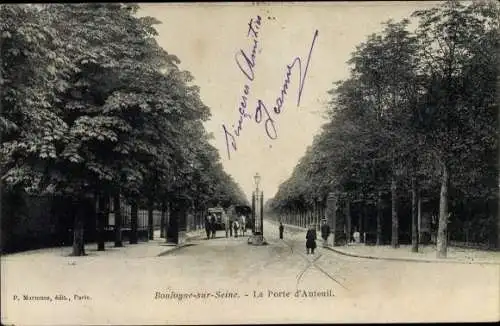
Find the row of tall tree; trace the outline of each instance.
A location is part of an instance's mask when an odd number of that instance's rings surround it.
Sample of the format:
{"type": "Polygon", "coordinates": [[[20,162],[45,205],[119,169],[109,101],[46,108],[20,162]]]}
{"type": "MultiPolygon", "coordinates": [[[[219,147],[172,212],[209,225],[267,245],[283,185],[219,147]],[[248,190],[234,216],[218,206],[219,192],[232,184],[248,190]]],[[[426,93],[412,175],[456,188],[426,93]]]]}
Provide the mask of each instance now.
{"type": "MultiPolygon", "coordinates": [[[[199,207],[247,201],[245,195],[234,181],[223,169],[218,152],[210,143],[211,136],[202,124],[210,118],[210,110],[200,99],[198,87],[192,84],[193,78],[190,73],[179,68],[180,60],[160,47],[155,39],[157,20],[151,17],[138,17],[139,5],[118,3],[94,4],[80,4],[0,5],[0,84],[2,112],[0,117],[2,184],[3,191],[42,195],[59,196],[73,201],[75,206],[88,199],[99,201],[99,222],[105,214],[110,198],[114,198],[118,213],[121,196],[126,198],[133,207],[167,207],[168,201],[181,198],[190,200],[199,207]]],[[[85,216],[76,206],[74,245],[74,255],[83,255],[83,227],[85,216]]],[[[102,240],[98,248],[105,250],[102,240]]]]}
{"type": "MultiPolygon", "coordinates": [[[[498,206],[498,105],[497,101],[499,56],[499,6],[493,2],[475,2],[471,4],[449,1],[431,9],[415,11],[410,18],[398,22],[390,21],[384,23],[382,32],[371,35],[357,47],[349,61],[351,77],[335,83],[328,109],[328,121],[298,164],[289,179],[281,185],[272,203],[273,209],[279,212],[298,206],[310,207],[315,200],[324,201],[329,192],[341,193],[348,199],[362,200],[365,204],[379,207],[384,194],[390,194],[392,229],[391,244],[398,247],[399,215],[399,201],[408,200],[411,204],[413,250],[418,251],[417,224],[417,202],[423,196],[436,203],[438,214],[437,241],[437,257],[446,257],[449,219],[484,219],[491,229],[497,229],[497,240],[500,247],[500,220],[497,216],[498,206]],[[459,209],[461,206],[480,206],[474,210],[459,209]]],[[[377,218],[377,242],[380,243],[380,212],[377,218]]]]}

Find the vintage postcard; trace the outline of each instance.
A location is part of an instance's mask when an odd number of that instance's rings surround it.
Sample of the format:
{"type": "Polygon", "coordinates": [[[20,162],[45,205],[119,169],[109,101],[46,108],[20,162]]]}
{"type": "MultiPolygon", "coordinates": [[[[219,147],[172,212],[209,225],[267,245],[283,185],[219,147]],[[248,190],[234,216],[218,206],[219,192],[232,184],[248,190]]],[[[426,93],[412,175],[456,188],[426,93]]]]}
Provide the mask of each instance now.
{"type": "Polygon", "coordinates": [[[500,245],[498,123],[500,6],[494,1],[346,2],[149,3],[0,4],[1,180],[1,322],[5,325],[164,325],[500,321],[500,245]]]}

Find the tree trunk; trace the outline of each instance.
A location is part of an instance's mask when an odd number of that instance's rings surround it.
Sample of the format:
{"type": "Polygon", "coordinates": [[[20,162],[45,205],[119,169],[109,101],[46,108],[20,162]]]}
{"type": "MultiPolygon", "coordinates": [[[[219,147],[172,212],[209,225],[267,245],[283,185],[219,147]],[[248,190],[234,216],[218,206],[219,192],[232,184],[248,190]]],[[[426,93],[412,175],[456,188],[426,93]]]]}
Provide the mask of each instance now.
{"type": "Polygon", "coordinates": [[[99,210],[97,216],[97,226],[98,230],[97,232],[98,236],[97,239],[98,251],[105,251],[105,225],[106,215],[109,211],[109,198],[104,194],[99,194],[98,199],[98,208],[99,210]]]}
{"type": "Polygon", "coordinates": [[[317,230],[319,230],[319,218],[318,203],[315,198],[314,203],[314,209],[313,213],[314,219],[314,223],[317,230]]]}
{"type": "Polygon", "coordinates": [[[351,219],[351,203],[349,198],[346,198],[345,210],[346,220],[346,242],[348,245],[351,241],[351,224],[352,226],[351,219]]]}
{"type": "Polygon", "coordinates": [[[412,193],[412,213],[411,211],[412,217],[412,252],[418,252],[418,214],[417,209],[418,211],[417,202],[417,186],[415,177],[413,177],[411,181],[412,193]]]}
{"type": "Polygon", "coordinates": [[[164,232],[165,242],[169,242],[168,234],[171,221],[171,206],[169,201],[168,200],[165,204],[164,211],[165,209],[165,219],[164,232]]]}
{"type": "Polygon", "coordinates": [[[339,244],[341,238],[339,233],[342,231],[338,229],[339,223],[338,219],[340,219],[340,217],[337,213],[338,198],[338,194],[337,193],[333,193],[332,212],[332,217],[333,215],[332,222],[332,226],[331,224],[333,237],[332,242],[333,246],[335,246],[339,244]]]}
{"type": "Polygon", "coordinates": [[[358,218],[357,225],[358,223],[357,230],[360,234],[361,237],[362,235],[362,224],[363,216],[365,212],[364,205],[363,206],[359,212],[358,213],[358,218]]]}
{"type": "Polygon", "coordinates": [[[154,228],[153,209],[154,207],[153,202],[154,201],[150,200],[148,202],[148,238],[149,240],[153,240],[154,238],[154,228]]]}
{"type": "Polygon", "coordinates": [[[437,258],[446,258],[447,254],[447,236],[448,214],[448,195],[449,173],[448,168],[445,162],[442,167],[441,186],[440,197],[439,216],[438,227],[437,240],[437,258]]]}
{"type": "Polygon", "coordinates": [[[160,227],[160,238],[164,238],[165,236],[165,226],[166,212],[166,208],[164,203],[162,206],[161,212],[160,227]]]}
{"type": "Polygon", "coordinates": [[[72,256],[82,256],[86,255],[84,245],[84,217],[81,205],[82,203],[78,202],[73,204],[74,225],[73,234],[73,247],[72,256]]]}
{"type": "Polygon", "coordinates": [[[131,202],[131,219],[130,223],[131,227],[129,239],[129,243],[132,244],[137,244],[138,242],[138,205],[136,201],[135,200],[131,202]]]}
{"type": "MultiPolygon", "coordinates": [[[[497,215],[497,248],[500,249],[500,195],[498,201],[499,205],[497,215]]],[[[499,179],[499,186],[500,184],[500,177],[499,179]]],[[[499,191],[500,193],[500,188],[499,191]]],[[[500,173],[499,174],[500,176],[500,173]]]]}
{"type": "Polygon", "coordinates": [[[121,206],[121,202],[119,193],[113,197],[114,205],[113,203],[114,208],[115,222],[115,242],[114,246],[117,247],[123,247],[122,238],[122,226],[123,220],[122,222],[121,206]]]}
{"type": "Polygon", "coordinates": [[[368,228],[368,218],[369,220],[368,213],[368,207],[369,207],[367,202],[365,202],[363,206],[363,214],[361,223],[360,228],[360,234],[363,240],[362,240],[366,245],[366,235],[368,228]]]}
{"type": "Polygon", "coordinates": [[[167,235],[167,242],[170,243],[178,244],[179,240],[179,228],[180,216],[181,212],[179,200],[177,197],[173,202],[170,203],[169,216],[169,223],[167,235]]]}
{"type": "Polygon", "coordinates": [[[394,249],[399,247],[399,234],[398,236],[399,228],[399,224],[397,208],[397,182],[395,177],[393,174],[391,182],[391,197],[392,201],[391,206],[392,230],[391,239],[391,245],[394,249]]]}
{"type": "Polygon", "coordinates": [[[422,222],[422,200],[421,195],[418,191],[417,194],[417,227],[418,241],[421,242],[422,242],[422,236],[421,232],[422,222]]]}
{"type": "MultiPolygon", "coordinates": [[[[497,242],[496,246],[499,250],[500,248],[500,150],[497,150],[498,160],[498,172],[497,170],[498,178],[498,183],[497,200],[498,204],[497,211],[497,242]]],[[[497,82],[496,87],[497,93],[495,94],[500,94],[500,74],[497,73],[497,82]]],[[[499,123],[498,127],[500,130],[500,110],[497,110],[497,123],[499,123]]],[[[496,66],[500,66],[500,62],[499,64],[496,66]]],[[[498,48],[497,49],[497,54],[498,52],[498,48]]],[[[498,46],[498,42],[497,45],[498,46]]]]}
{"type": "Polygon", "coordinates": [[[377,204],[377,213],[376,240],[376,245],[381,245],[382,243],[382,219],[383,215],[382,206],[382,192],[378,191],[377,204]]]}
{"type": "Polygon", "coordinates": [[[336,240],[335,242],[336,236],[337,227],[336,210],[336,194],[332,192],[330,192],[327,197],[326,200],[326,214],[327,222],[330,227],[333,241],[331,243],[336,246],[336,240]]]}

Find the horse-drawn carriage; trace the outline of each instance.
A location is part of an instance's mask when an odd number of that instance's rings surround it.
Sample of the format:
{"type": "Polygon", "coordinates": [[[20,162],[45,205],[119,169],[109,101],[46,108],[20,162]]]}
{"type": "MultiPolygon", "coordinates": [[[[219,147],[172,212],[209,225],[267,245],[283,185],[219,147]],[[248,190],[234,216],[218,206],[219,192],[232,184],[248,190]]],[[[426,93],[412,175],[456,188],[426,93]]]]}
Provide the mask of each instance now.
{"type": "Polygon", "coordinates": [[[225,230],[227,225],[229,228],[229,223],[227,215],[222,207],[214,207],[208,209],[208,213],[209,217],[215,216],[215,229],[218,230],[225,230]]]}

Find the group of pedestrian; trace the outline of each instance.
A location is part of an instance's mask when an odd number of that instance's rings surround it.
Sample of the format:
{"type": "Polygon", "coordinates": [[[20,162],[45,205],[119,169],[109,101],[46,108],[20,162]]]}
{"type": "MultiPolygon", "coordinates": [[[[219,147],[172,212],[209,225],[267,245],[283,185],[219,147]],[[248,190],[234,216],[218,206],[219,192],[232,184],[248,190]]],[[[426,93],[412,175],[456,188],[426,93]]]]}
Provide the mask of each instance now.
{"type": "Polygon", "coordinates": [[[207,240],[211,238],[214,239],[216,235],[216,228],[217,230],[216,223],[216,218],[214,214],[210,215],[207,215],[205,219],[205,229],[207,237],[207,240]]]}
{"type": "MultiPolygon", "coordinates": [[[[237,220],[232,221],[227,227],[226,230],[226,238],[228,235],[228,231],[230,231],[230,236],[238,237],[238,232],[244,236],[246,232],[246,219],[243,215],[237,220]]],[[[214,239],[216,236],[217,226],[215,214],[210,214],[205,219],[205,223],[206,239],[214,239]]]]}

